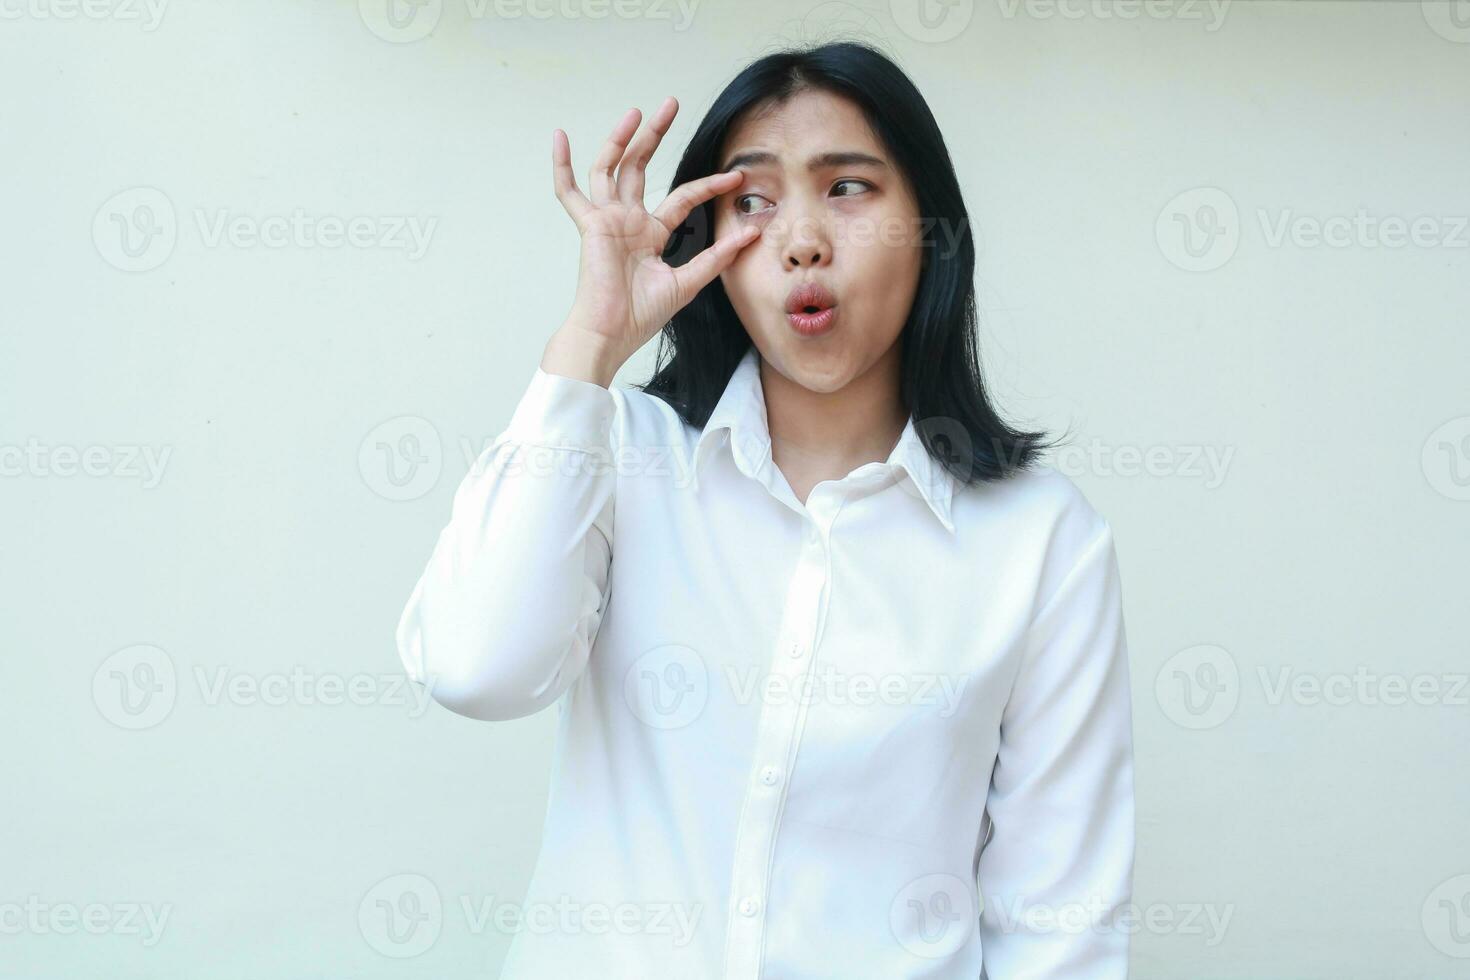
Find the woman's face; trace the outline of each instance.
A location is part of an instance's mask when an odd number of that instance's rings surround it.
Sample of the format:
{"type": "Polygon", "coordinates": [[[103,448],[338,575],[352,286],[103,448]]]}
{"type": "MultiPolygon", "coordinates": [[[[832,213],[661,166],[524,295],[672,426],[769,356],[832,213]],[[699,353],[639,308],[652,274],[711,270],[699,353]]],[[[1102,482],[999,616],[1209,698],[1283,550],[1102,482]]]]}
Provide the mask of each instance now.
{"type": "Polygon", "coordinates": [[[913,302],[922,261],[921,230],[915,195],[854,102],[821,90],[804,90],[781,105],[750,114],[730,131],[720,157],[721,169],[740,169],[746,175],[736,189],[715,199],[715,233],[718,237],[749,223],[761,229],[760,239],[748,245],[721,275],[723,287],[761,356],[785,377],[815,392],[835,392],[874,365],[897,341],[913,302]],[[787,314],[788,296],[796,286],[814,281],[829,291],[837,304],[830,328],[819,334],[802,334],[787,314]]]}

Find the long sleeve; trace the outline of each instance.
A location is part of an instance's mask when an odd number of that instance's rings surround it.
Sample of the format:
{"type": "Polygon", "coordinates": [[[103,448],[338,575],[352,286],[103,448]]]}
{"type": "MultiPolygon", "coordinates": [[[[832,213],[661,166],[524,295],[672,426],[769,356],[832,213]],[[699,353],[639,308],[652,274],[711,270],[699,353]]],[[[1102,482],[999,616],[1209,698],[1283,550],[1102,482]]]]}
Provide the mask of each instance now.
{"type": "Polygon", "coordinates": [[[410,678],[427,686],[434,700],[460,714],[485,721],[527,716],[555,702],[584,670],[606,605],[612,550],[616,474],[612,465],[620,438],[621,394],[600,385],[546,372],[538,366],[506,429],[486,448],[455,492],[451,514],[399,620],[396,636],[399,655],[410,678]]]}
{"type": "Polygon", "coordinates": [[[1005,980],[1116,980],[1127,977],[1130,921],[1119,915],[1131,901],[1135,835],[1130,681],[1120,579],[1111,529],[1105,520],[1031,624],[1023,661],[1002,718],[1000,740],[985,815],[993,834],[980,852],[977,867],[984,908],[980,923],[984,979],[1005,980]]]}

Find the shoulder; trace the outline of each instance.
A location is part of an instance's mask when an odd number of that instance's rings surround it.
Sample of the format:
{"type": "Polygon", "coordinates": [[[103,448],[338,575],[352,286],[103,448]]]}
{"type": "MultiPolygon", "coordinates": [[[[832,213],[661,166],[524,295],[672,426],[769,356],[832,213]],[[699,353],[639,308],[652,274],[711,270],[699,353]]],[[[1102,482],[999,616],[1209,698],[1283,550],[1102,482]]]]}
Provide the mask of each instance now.
{"type": "Polygon", "coordinates": [[[686,424],[674,408],[658,396],[630,386],[615,385],[612,389],[617,407],[612,443],[620,473],[640,472],[649,475],[672,472],[677,475],[690,465],[693,444],[698,432],[686,424]]]}
{"type": "Polygon", "coordinates": [[[687,427],[674,408],[658,396],[628,385],[615,384],[610,390],[614,396],[623,445],[667,445],[687,427]]]}
{"type": "Polygon", "coordinates": [[[1009,522],[1046,537],[1061,546],[1086,544],[1108,529],[1108,520],[1072,478],[1048,463],[1037,462],[1003,480],[957,488],[956,505],[998,515],[1009,522]]]}
{"type": "Polygon", "coordinates": [[[1113,546],[1112,528],[1106,517],[1070,476],[1048,463],[1037,463],[1001,481],[967,486],[956,490],[955,509],[967,511],[966,516],[995,531],[1003,529],[1015,550],[1010,552],[1035,568],[1037,592],[1040,596],[1051,595],[1073,569],[1113,546]]]}

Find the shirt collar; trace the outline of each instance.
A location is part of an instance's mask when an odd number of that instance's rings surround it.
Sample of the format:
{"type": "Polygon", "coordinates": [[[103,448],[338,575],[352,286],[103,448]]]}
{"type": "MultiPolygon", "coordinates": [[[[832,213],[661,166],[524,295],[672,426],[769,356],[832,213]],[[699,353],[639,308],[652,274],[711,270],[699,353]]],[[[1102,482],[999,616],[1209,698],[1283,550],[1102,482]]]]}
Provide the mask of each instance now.
{"type": "MultiPolygon", "coordinates": [[[[772,460],[768,420],[760,376],[759,352],[753,345],[743,355],[696,442],[693,459],[694,485],[697,490],[699,477],[715,447],[720,444],[719,434],[723,431],[729,434],[728,442],[737,466],[747,475],[758,478],[762,468],[772,460]]],[[[955,530],[951,515],[951,504],[957,481],[954,475],[932,457],[923,445],[911,417],[885,463],[871,465],[904,474],[934,515],[952,535],[955,530]]]]}

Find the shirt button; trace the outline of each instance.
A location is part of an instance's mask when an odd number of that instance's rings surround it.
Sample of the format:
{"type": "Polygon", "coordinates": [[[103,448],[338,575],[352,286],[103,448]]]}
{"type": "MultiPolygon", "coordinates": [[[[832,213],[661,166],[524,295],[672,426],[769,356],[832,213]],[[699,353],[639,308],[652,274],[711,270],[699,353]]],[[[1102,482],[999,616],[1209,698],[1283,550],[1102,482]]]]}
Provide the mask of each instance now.
{"type": "Polygon", "coordinates": [[[798,641],[793,641],[789,648],[789,653],[791,657],[798,658],[802,656],[803,652],[802,644],[798,641]]]}
{"type": "Polygon", "coordinates": [[[780,775],[779,770],[771,766],[767,766],[762,769],[761,774],[761,781],[767,785],[774,785],[779,781],[780,775]]]}
{"type": "Polygon", "coordinates": [[[740,905],[740,910],[742,914],[748,917],[756,914],[759,908],[759,904],[757,900],[753,898],[745,898],[740,905]]]}

